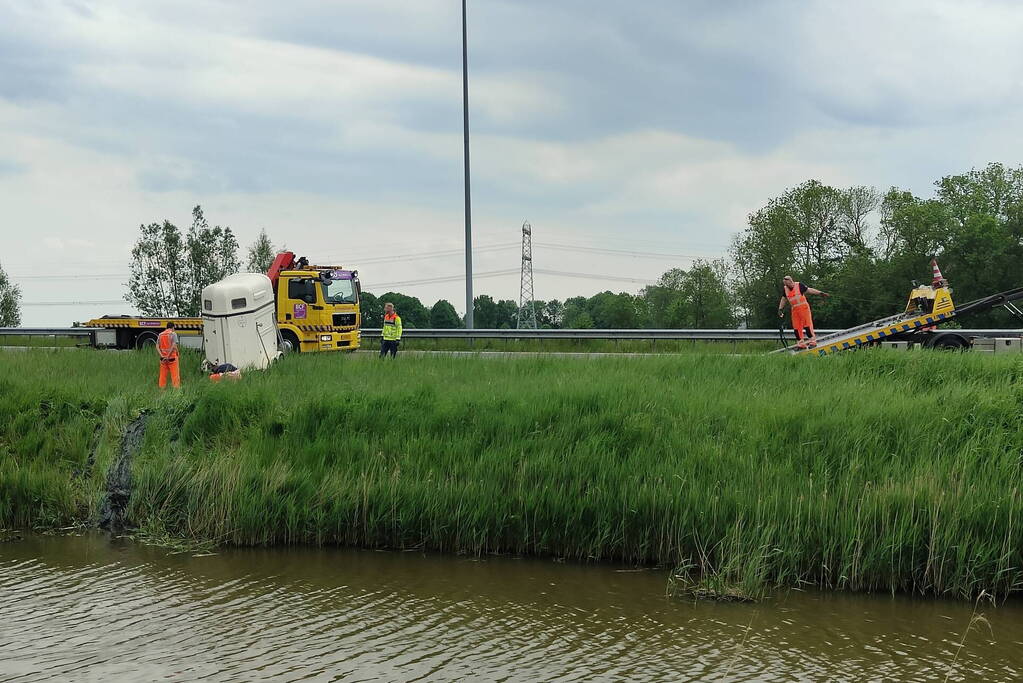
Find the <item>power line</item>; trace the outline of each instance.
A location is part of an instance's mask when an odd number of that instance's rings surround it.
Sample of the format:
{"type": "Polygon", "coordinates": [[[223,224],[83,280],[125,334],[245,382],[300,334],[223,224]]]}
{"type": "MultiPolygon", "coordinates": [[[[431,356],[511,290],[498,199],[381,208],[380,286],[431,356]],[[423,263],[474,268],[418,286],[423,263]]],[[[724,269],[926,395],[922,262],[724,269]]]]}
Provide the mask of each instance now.
{"type": "MultiPolygon", "coordinates": [[[[580,273],[548,269],[534,269],[534,273],[538,273],[562,277],[613,282],[623,282],[645,284],[656,284],[656,280],[603,274],[580,273]]],[[[377,283],[365,285],[363,290],[388,288],[403,286],[411,286],[459,281],[465,276],[461,275],[451,275],[432,278],[385,283],[377,283]]],[[[474,273],[474,278],[486,278],[499,277],[521,273],[520,269],[499,270],[474,273]]]]}
{"type": "MultiPolygon", "coordinates": [[[[584,253],[619,255],[641,258],[662,259],[693,259],[714,257],[702,255],[604,248],[577,244],[563,244],[543,242],[536,242],[535,247],[584,253]]],[[[336,260],[345,261],[360,266],[382,263],[403,262],[464,255],[464,249],[447,249],[442,250],[360,258],[343,258],[327,256],[320,259],[325,261],[336,260]]],[[[44,275],[36,274],[26,275],[8,274],[14,280],[105,280],[126,278],[130,277],[130,273],[104,273],[100,274],[84,273],[80,274],[70,273],[44,275]]],[[[510,249],[521,246],[517,241],[474,247],[474,253],[491,253],[510,249]]]]}
{"type": "MultiPolygon", "coordinates": [[[[464,275],[459,275],[449,276],[385,283],[372,283],[363,285],[363,290],[376,289],[378,290],[388,288],[404,286],[410,286],[460,281],[464,279],[464,275]]],[[[519,273],[519,269],[504,269],[506,270],[487,271],[474,273],[473,278],[487,278],[505,276],[519,273]]]]}
{"type": "Polygon", "coordinates": [[[624,255],[643,258],[657,258],[664,259],[681,258],[688,259],[713,258],[706,256],[687,254],[654,252],[604,248],[579,245],[557,244],[542,242],[537,242],[536,246],[545,248],[565,250],[588,253],[599,253],[619,255],[624,255]]]}
{"type": "MultiPolygon", "coordinates": [[[[374,257],[363,259],[342,259],[335,257],[325,257],[319,260],[327,261],[332,260],[347,261],[359,266],[381,263],[401,262],[437,258],[447,256],[462,256],[465,252],[461,249],[446,250],[374,257]]],[[[21,280],[91,280],[129,278],[131,273],[86,274],[60,273],[62,274],[41,275],[37,274],[27,275],[20,275],[8,274],[12,279],[21,280]]],[[[486,253],[507,250],[518,247],[518,242],[503,243],[474,248],[474,253],[486,253]]]]}
{"type": "MultiPolygon", "coordinates": [[[[644,284],[655,284],[656,280],[605,274],[582,273],[548,269],[534,269],[532,272],[560,277],[565,277],[598,281],[621,282],[644,284]]],[[[364,283],[364,290],[435,284],[459,281],[463,279],[465,275],[442,276],[384,283],[364,283]]],[[[117,305],[124,304],[124,300],[104,300],[102,301],[60,301],[22,302],[21,306],[62,306],[85,305],[117,305]]],[[[488,278],[501,277],[516,274],[521,275],[521,269],[514,268],[474,273],[474,278],[488,278]]]]}
{"type": "MultiPolygon", "coordinates": [[[[362,257],[354,256],[317,256],[317,260],[327,261],[332,260],[344,261],[358,265],[379,262],[387,262],[403,260],[414,260],[445,256],[464,255],[464,249],[448,249],[428,252],[421,251],[405,254],[362,257]]],[[[474,252],[503,250],[518,246],[518,242],[508,242],[473,248],[474,252]]]]}
{"type": "Polygon", "coordinates": [[[544,274],[556,276],[577,278],[581,279],[648,284],[656,284],[656,280],[618,276],[603,274],[596,274],[580,273],[543,269],[535,269],[534,272],[544,274]]]}

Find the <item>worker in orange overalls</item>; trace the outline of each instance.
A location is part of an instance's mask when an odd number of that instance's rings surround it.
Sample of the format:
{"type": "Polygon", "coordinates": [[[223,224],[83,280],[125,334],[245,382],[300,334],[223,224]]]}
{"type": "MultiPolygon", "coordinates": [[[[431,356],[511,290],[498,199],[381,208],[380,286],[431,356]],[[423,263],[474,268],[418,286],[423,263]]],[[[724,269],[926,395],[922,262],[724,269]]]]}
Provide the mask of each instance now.
{"type": "Polygon", "coordinates": [[[172,383],[175,388],[180,388],[178,336],[173,322],[169,322],[167,328],[158,336],[157,347],[160,361],[159,388],[165,388],[168,373],[170,374],[172,383]]]}
{"type": "Polygon", "coordinates": [[[784,318],[784,308],[786,303],[790,305],[792,312],[792,325],[798,338],[797,349],[814,348],[817,344],[810,307],[806,295],[818,295],[828,298],[829,294],[813,288],[799,282],[795,282],[792,277],[787,275],[783,280],[783,295],[780,299],[778,309],[779,317],[784,318]]]}

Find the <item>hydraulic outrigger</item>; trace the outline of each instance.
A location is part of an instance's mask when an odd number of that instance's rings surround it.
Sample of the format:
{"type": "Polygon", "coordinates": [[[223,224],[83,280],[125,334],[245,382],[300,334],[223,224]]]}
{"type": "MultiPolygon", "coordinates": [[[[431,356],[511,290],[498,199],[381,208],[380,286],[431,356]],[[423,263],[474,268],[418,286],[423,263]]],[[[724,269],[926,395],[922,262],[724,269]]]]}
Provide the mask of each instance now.
{"type": "Polygon", "coordinates": [[[1023,322],[1023,311],[1013,302],[1023,298],[1023,286],[975,300],[958,307],[953,302],[950,288],[943,278],[927,286],[914,286],[904,312],[820,337],[815,347],[779,349],[776,353],[823,356],[838,352],[876,344],[885,341],[908,341],[921,344],[926,347],[941,349],[964,349],[970,347],[971,341],[963,335],[953,330],[937,331],[936,326],[967,315],[985,311],[1001,306],[1023,322]]]}

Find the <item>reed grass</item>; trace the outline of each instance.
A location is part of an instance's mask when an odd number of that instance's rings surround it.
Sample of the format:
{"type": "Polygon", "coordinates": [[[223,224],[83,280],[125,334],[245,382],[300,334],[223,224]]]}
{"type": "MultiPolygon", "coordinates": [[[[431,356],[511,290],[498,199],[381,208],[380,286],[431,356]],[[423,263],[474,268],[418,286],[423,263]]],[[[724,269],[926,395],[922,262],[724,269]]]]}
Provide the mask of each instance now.
{"type": "MultiPolygon", "coordinates": [[[[762,341],[649,340],[552,339],[441,339],[406,337],[402,340],[402,349],[409,350],[438,351],[574,353],[625,353],[662,354],[695,353],[705,354],[764,353],[781,347],[781,340],[762,341]]],[[[366,339],[364,350],[378,350],[378,342],[366,339]]]]}
{"type": "Polygon", "coordinates": [[[142,407],[151,410],[144,445],[134,464],[129,517],[139,525],[185,538],[235,544],[337,544],[478,554],[510,553],[676,566],[675,586],[740,597],[782,585],[945,595],[968,599],[986,592],[1003,598],[1020,589],[1023,572],[1021,479],[1023,475],[1023,357],[960,354],[861,352],[826,359],[696,354],[588,359],[408,356],[385,362],[369,356],[306,355],[289,357],[265,373],[248,372],[240,383],[213,385],[187,369],[183,392],[156,391],[154,361],[140,354],[27,352],[0,356],[0,526],[62,524],[92,513],[119,431],[142,407]],[[92,473],[85,472],[91,448],[98,453],[92,473]]]}

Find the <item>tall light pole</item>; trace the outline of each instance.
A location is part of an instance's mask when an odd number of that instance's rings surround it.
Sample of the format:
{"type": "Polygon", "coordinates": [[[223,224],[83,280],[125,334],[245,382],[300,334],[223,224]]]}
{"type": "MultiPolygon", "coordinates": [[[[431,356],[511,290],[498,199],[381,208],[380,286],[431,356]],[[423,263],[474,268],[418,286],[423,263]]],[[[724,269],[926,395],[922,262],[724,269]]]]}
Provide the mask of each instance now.
{"type": "Polygon", "coordinates": [[[466,281],[466,312],[465,321],[467,329],[474,329],[473,302],[472,260],[471,217],[470,182],[469,122],[468,98],[466,0],[462,0],[463,80],[463,118],[464,140],[464,177],[465,209],[465,259],[466,281]]]}

